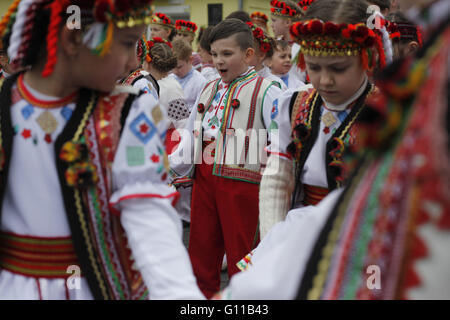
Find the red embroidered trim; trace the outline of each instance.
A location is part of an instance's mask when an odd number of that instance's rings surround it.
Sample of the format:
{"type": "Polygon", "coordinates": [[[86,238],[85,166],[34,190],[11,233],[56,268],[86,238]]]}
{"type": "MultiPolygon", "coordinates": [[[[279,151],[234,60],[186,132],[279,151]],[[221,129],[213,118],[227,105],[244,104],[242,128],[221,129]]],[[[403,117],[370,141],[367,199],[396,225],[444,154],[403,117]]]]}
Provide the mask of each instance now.
{"type": "Polygon", "coordinates": [[[180,196],[178,192],[175,192],[165,196],[157,194],[136,194],[124,196],[120,198],[115,202],[110,203],[111,209],[112,207],[113,214],[120,214],[120,211],[114,208],[113,206],[114,206],[121,202],[125,200],[136,199],[151,198],[168,199],[173,197],[172,205],[174,206],[177,202],[180,196]]]}
{"type": "Polygon", "coordinates": [[[31,92],[27,89],[24,83],[24,74],[21,74],[18,79],[17,83],[17,87],[22,97],[28,102],[34,106],[47,109],[56,108],[64,106],[74,101],[78,93],[79,92],[75,92],[68,96],[64,98],[52,101],[47,101],[41,100],[33,96],[31,92]]]}

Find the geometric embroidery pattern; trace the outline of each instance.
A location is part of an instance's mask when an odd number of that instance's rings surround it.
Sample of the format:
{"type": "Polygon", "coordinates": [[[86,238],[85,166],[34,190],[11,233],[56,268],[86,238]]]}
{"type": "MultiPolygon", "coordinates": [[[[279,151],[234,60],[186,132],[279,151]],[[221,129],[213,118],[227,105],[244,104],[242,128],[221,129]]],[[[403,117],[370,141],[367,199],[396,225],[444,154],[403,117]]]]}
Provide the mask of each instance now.
{"type": "Polygon", "coordinates": [[[46,109],[36,120],[39,125],[45,133],[50,134],[54,132],[57,128],[58,127],[58,123],[56,119],[52,114],[52,113],[47,110],[46,109]]]}
{"type": "Polygon", "coordinates": [[[61,111],[61,114],[66,121],[69,121],[72,115],[73,111],[69,107],[65,106],[64,106],[61,111]]]}
{"type": "Polygon", "coordinates": [[[273,102],[273,107],[271,113],[271,118],[272,120],[277,116],[279,111],[278,110],[278,99],[275,99],[273,102]]]}
{"type": "Polygon", "coordinates": [[[21,112],[23,116],[26,119],[24,120],[28,120],[28,118],[32,115],[34,111],[34,107],[30,104],[27,105],[23,108],[22,108],[21,112]]]}
{"type": "Polygon", "coordinates": [[[141,142],[145,144],[152,139],[153,135],[158,131],[154,125],[145,114],[143,111],[142,113],[133,120],[129,125],[130,129],[134,134],[141,142]]]}
{"type": "Polygon", "coordinates": [[[144,148],[140,146],[127,146],[126,151],[127,164],[131,167],[137,166],[141,166],[145,164],[145,155],[144,148]]]}
{"type": "Polygon", "coordinates": [[[185,119],[189,117],[190,111],[184,99],[177,99],[169,102],[168,114],[171,119],[178,120],[185,119]]]}

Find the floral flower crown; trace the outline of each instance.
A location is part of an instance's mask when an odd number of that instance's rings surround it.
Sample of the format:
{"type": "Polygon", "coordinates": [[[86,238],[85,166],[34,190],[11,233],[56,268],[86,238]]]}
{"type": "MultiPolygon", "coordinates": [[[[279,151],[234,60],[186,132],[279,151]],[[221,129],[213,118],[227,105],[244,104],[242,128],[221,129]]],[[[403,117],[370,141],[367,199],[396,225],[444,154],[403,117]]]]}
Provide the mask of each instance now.
{"type": "Polygon", "coordinates": [[[137,56],[140,66],[141,64],[141,67],[145,60],[147,55],[148,55],[147,42],[144,35],[138,40],[137,47],[137,56]]]}
{"type": "Polygon", "coordinates": [[[152,17],[150,24],[155,24],[160,25],[174,29],[175,27],[171,19],[166,15],[162,13],[155,13],[152,17]]]}
{"type": "Polygon", "coordinates": [[[296,8],[292,8],[287,4],[285,2],[276,0],[272,0],[270,3],[271,7],[272,5],[271,11],[272,15],[281,17],[292,18],[300,18],[302,13],[297,11],[296,8]]]}
{"type": "Polygon", "coordinates": [[[168,45],[172,50],[172,46],[171,42],[166,41],[166,40],[159,37],[155,37],[146,42],[146,50],[147,54],[146,54],[145,58],[148,63],[150,63],[153,59],[151,55],[151,49],[158,43],[162,43],[168,45]]]}
{"type": "Polygon", "coordinates": [[[264,23],[267,23],[268,22],[268,18],[266,14],[262,13],[263,12],[255,11],[257,12],[253,12],[250,17],[252,19],[259,19],[264,21],[264,23]]]}
{"type": "Polygon", "coordinates": [[[422,33],[420,27],[407,23],[395,23],[390,21],[386,21],[387,25],[387,30],[389,34],[391,39],[402,39],[414,41],[416,38],[421,47],[423,43],[422,33]]]}
{"type": "Polygon", "coordinates": [[[261,28],[257,27],[251,22],[247,22],[246,24],[251,28],[253,35],[254,39],[259,42],[259,48],[261,52],[265,53],[269,52],[272,47],[271,43],[269,39],[264,33],[264,32],[261,28]]]}
{"type": "Polygon", "coordinates": [[[309,7],[315,0],[302,0],[298,2],[298,6],[304,11],[302,12],[306,12],[309,7]]]}
{"type": "Polygon", "coordinates": [[[194,22],[182,20],[177,20],[175,25],[175,29],[179,32],[182,33],[195,34],[198,28],[196,24],[194,22]]]}
{"type": "Polygon", "coordinates": [[[317,56],[353,56],[362,55],[363,67],[368,70],[375,65],[375,56],[371,51],[374,46],[379,54],[379,65],[383,68],[386,64],[382,41],[381,37],[363,23],[353,24],[336,24],[332,22],[324,22],[318,19],[307,20],[309,21],[298,22],[293,24],[290,29],[291,35],[294,39],[301,47],[298,57],[298,67],[305,69],[304,55],[317,56]],[[371,56],[371,61],[368,60],[371,56]]]}
{"type": "Polygon", "coordinates": [[[89,24],[83,36],[83,43],[99,56],[104,57],[112,45],[114,25],[120,28],[131,27],[143,24],[148,24],[150,20],[152,0],[46,0],[15,0],[11,5],[0,22],[0,38],[10,33],[7,45],[8,54],[14,67],[26,67],[25,61],[30,52],[30,46],[36,22],[36,13],[46,9],[51,12],[46,34],[46,43],[47,55],[46,64],[42,73],[43,78],[52,74],[57,61],[58,36],[60,27],[65,21],[63,21],[68,7],[74,5],[78,6],[89,24]]]}

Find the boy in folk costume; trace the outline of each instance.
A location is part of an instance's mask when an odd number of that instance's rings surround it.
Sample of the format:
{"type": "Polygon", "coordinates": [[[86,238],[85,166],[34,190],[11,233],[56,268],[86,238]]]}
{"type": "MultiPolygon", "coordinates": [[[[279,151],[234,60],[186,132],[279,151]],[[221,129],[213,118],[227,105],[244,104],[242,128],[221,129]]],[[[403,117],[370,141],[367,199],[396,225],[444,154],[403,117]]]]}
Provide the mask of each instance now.
{"type": "Polygon", "coordinates": [[[266,63],[270,72],[279,78],[287,89],[297,90],[305,85],[305,83],[297,77],[293,76],[291,71],[293,67],[292,60],[291,48],[288,42],[284,40],[275,40],[273,46],[273,53],[271,57],[267,59],[266,63]]]}
{"type": "Polygon", "coordinates": [[[138,63],[139,64],[138,68],[134,70],[124,79],[119,82],[123,85],[128,85],[150,94],[157,100],[159,99],[160,89],[156,79],[146,70],[145,65],[148,63],[147,58],[148,47],[144,36],[138,40],[136,50],[137,50],[136,54],[138,63]]]}
{"type": "Polygon", "coordinates": [[[161,38],[167,41],[172,41],[176,33],[175,30],[175,26],[172,20],[166,15],[162,13],[157,12],[152,16],[151,21],[149,26],[150,32],[150,38],[161,38]]]}
{"type": "Polygon", "coordinates": [[[367,5],[362,1],[317,0],[309,7],[304,22],[295,23],[291,29],[292,36],[301,44],[299,59],[300,67],[308,72],[313,88],[306,88],[293,94],[288,92],[278,100],[278,107],[274,109],[276,116],[274,120],[279,128],[279,139],[274,139],[281,145],[272,144],[269,148],[270,155],[267,168],[261,183],[260,198],[260,229],[262,238],[276,222],[283,220],[289,207],[315,205],[332,190],[343,185],[342,158],[343,151],[354,144],[358,129],[354,124],[364,106],[366,98],[375,88],[368,80],[367,72],[374,69],[377,65],[382,68],[385,64],[385,59],[381,36],[365,26],[367,5]],[[350,21],[344,12],[354,14],[350,21]],[[347,28],[340,28],[336,23],[344,23],[347,28]],[[379,61],[374,60],[379,55],[379,61]],[[273,164],[275,170],[270,169],[273,164]]]}
{"type": "MultiPolygon", "coordinates": [[[[276,40],[284,40],[288,42],[291,49],[291,57],[295,58],[299,51],[300,47],[292,38],[289,31],[292,24],[300,20],[304,16],[304,12],[302,10],[295,2],[288,0],[283,1],[273,0],[270,2],[271,6],[271,11],[272,29],[276,40]]],[[[299,81],[306,82],[306,74],[295,65],[294,64],[289,72],[291,77],[296,77],[299,81]]]]}
{"type": "Polygon", "coordinates": [[[192,64],[193,59],[191,46],[186,41],[178,39],[173,42],[173,50],[177,60],[177,66],[173,69],[173,73],[171,76],[175,78],[180,84],[182,86],[189,109],[191,111],[195,102],[206,84],[206,80],[199,71],[195,70],[192,64]]]}
{"type": "Polygon", "coordinates": [[[250,64],[254,67],[259,76],[263,77],[270,81],[274,81],[284,92],[287,88],[283,80],[273,74],[269,68],[264,64],[264,62],[271,59],[273,55],[274,51],[274,45],[275,43],[272,38],[266,36],[261,28],[255,26],[252,22],[247,23],[252,30],[254,38],[254,45],[255,53],[252,60],[250,64]]]}
{"type": "MultiPolygon", "coordinates": [[[[176,20],[175,26],[176,34],[173,39],[176,40],[183,40],[187,42],[192,48],[198,26],[194,22],[182,20],[176,20]]],[[[195,70],[200,71],[202,62],[200,55],[196,52],[192,52],[192,64],[195,70]]]]}
{"type": "MultiPolygon", "coordinates": [[[[197,102],[197,108],[192,111],[189,121],[190,127],[186,135],[182,135],[180,146],[170,157],[171,167],[175,176],[193,178],[193,191],[191,207],[191,226],[189,244],[189,253],[198,284],[205,296],[209,297],[220,288],[220,268],[225,250],[228,262],[228,273],[230,277],[238,271],[235,264],[257,240],[258,196],[262,153],[266,143],[266,128],[270,127],[271,120],[272,101],[282,93],[275,84],[258,76],[249,64],[254,53],[252,33],[248,25],[237,19],[230,18],[223,21],[214,28],[210,35],[210,51],[221,78],[207,84],[197,102]],[[194,143],[190,140],[193,131],[194,143]],[[189,155],[184,159],[180,154],[189,155]],[[195,157],[191,157],[193,147],[195,157]]],[[[177,179],[173,184],[188,183],[190,179],[177,179]]]]}
{"type": "MultiPolygon", "coordinates": [[[[19,0],[14,2],[0,23],[0,32],[13,65],[31,68],[2,81],[0,91],[1,172],[0,277],[0,299],[112,299],[165,298],[169,291],[155,295],[151,290],[167,280],[171,282],[184,278],[192,283],[195,278],[180,273],[172,263],[177,255],[189,257],[179,249],[160,251],[159,246],[169,238],[160,238],[157,231],[148,227],[148,221],[156,221],[162,212],[178,218],[172,204],[178,193],[168,185],[164,145],[167,117],[156,101],[149,93],[136,97],[127,86],[114,90],[118,80],[137,67],[136,44],[143,33],[150,14],[150,1],[97,1],[65,0],[45,1],[19,0]],[[81,9],[81,29],[69,28],[66,23],[70,17],[66,9],[73,4],[81,9]],[[73,267],[81,271],[81,277],[70,286],[67,280],[73,267]],[[146,243],[152,236],[158,237],[150,248],[146,243]],[[148,263],[165,260],[163,267],[148,263]],[[155,275],[158,280],[149,282],[150,274],[155,275]]],[[[173,240],[181,243],[181,222],[171,226],[179,231],[173,240]]],[[[171,293],[185,297],[184,289],[171,293]]]]}

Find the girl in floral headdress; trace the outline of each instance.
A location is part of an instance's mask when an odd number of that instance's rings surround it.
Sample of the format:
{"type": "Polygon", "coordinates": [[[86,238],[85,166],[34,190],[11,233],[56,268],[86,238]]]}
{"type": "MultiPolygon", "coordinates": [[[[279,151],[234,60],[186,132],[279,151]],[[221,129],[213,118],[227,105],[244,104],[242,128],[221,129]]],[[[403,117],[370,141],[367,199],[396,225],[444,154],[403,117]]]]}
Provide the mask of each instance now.
{"type": "MultiPolygon", "coordinates": [[[[173,266],[174,258],[181,256],[187,260],[186,252],[177,249],[161,252],[159,244],[148,246],[145,242],[155,236],[157,241],[167,241],[147,225],[163,213],[178,218],[171,202],[177,198],[177,191],[168,185],[164,147],[167,117],[154,98],[150,94],[137,95],[129,86],[116,87],[116,83],[137,67],[136,44],[143,33],[151,13],[149,0],[15,0],[0,23],[0,34],[13,66],[27,69],[0,82],[0,200],[0,299],[114,299],[165,298],[152,292],[165,278],[175,282],[187,276],[192,285],[196,280],[173,266]],[[79,29],[70,25],[78,22],[70,14],[69,5],[82,9],[79,29]],[[167,258],[163,268],[150,266],[149,262],[167,258]],[[149,283],[149,274],[155,275],[159,280],[149,283]]],[[[181,224],[178,220],[179,235],[173,238],[181,244],[181,224]]],[[[184,298],[183,290],[177,290],[177,295],[184,298]]]]}
{"type": "Polygon", "coordinates": [[[138,68],[132,70],[130,74],[119,82],[124,85],[129,85],[134,87],[146,93],[152,94],[154,98],[158,100],[160,93],[160,89],[156,79],[146,70],[145,65],[147,63],[146,59],[148,54],[148,46],[144,35],[138,41],[136,48],[136,52],[138,63],[138,68]]]}
{"type": "Polygon", "coordinates": [[[313,87],[286,94],[276,101],[273,108],[273,128],[279,128],[269,148],[270,155],[260,190],[260,229],[262,237],[277,222],[283,219],[289,208],[316,204],[332,190],[343,185],[345,176],[342,155],[345,150],[354,144],[357,132],[354,124],[363,107],[367,96],[373,92],[374,87],[368,80],[367,72],[385,65],[385,57],[381,37],[365,25],[367,4],[363,1],[316,0],[309,8],[303,21],[294,24],[291,28],[291,34],[301,47],[297,62],[301,69],[307,71],[313,87]]]}
{"type": "Polygon", "coordinates": [[[278,77],[271,73],[271,70],[263,63],[267,60],[271,58],[274,53],[274,47],[275,41],[271,38],[265,35],[262,29],[256,26],[251,22],[247,22],[247,26],[248,24],[252,30],[254,39],[254,44],[255,54],[253,57],[251,64],[255,69],[259,76],[260,76],[276,83],[278,87],[284,91],[288,88],[283,81],[278,77]]]}

